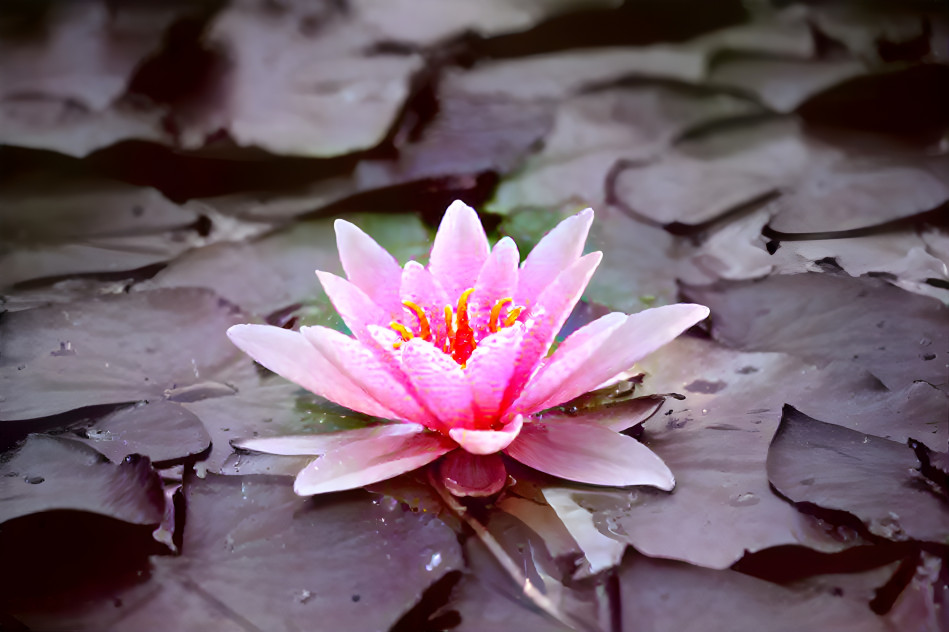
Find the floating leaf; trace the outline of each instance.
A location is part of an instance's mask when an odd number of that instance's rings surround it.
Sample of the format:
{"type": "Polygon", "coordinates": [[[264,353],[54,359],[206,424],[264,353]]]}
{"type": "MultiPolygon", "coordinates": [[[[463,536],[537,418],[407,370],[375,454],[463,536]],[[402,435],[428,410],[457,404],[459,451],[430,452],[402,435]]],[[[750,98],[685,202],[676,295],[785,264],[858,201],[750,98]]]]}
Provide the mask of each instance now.
{"type": "Polygon", "coordinates": [[[711,307],[713,336],[724,343],[744,350],[779,351],[792,354],[811,362],[826,364],[835,360],[846,361],[875,375],[889,388],[899,390],[920,379],[944,390],[948,386],[945,367],[949,350],[949,333],[944,325],[949,308],[931,298],[910,294],[871,278],[854,279],[831,274],[800,274],[789,276],[773,276],[758,282],[719,283],[710,286],[689,288],[687,293],[692,299],[711,307]]]}
{"type": "Polygon", "coordinates": [[[0,414],[2,419],[26,419],[50,415],[86,406],[164,398],[166,390],[211,381],[241,354],[223,335],[226,328],[245,319],[234,307],[207,289],[188,288],[159,290],[109,296],[6,314],[0,324],[0,382],[4,394],[0,414]]]}
{"type": "Polygon", "coordinates": [[[147,459],[134,459],[117,465],[110,463],[94,449],[74,441],[42,435],[31,435],[17,451],[0,465],[0,523],[33,513],[55,510],[74,510],[92,512],[134,524],[157,525],[161,521],[164,508],[164,499],[159,478],[151,468],[147,459]]]}
{"type": "Polygon", "coordinates": [[[288,480],[263,477],[209,477],[204,480],[188,478],[185,483],[185,497],[189,514],[180,557],[155,557],[149,579],[84,603],[63,601],[55,609],[15,614],[32,627],[50,631],[84,629],[136,630],[165,628],[192,629],[206,625],[263,629],[276,631],[306,629],[316,621],[329,629],[368,630],[386,629],[413,605],[428,585],[461,564],[460,551],[454,533],[435,518],[406,512],[399,503],[374,502],[363,492],[337,496],[316,504],[294,495],[288,480]]]}
{"type": "Polygon", "coordinates": [[[816,420],[787,406],[768,455],[768,476],[774,486],[785,496],[796,502],[808,502],[825,508],[846,511],[857,515],[873,534],[892,539],[914,539],[944,543],[949,540],[949,508],[918,471],[919,463],[911,449],[904,445],[816,420]]]}

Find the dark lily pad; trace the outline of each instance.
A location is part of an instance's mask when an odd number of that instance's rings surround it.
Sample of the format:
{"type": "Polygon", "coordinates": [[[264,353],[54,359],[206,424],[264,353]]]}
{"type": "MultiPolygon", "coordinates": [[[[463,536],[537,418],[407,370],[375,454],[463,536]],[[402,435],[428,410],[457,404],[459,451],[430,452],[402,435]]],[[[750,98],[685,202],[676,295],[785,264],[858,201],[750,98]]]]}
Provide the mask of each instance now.
{"type": "Polygon", "coordinates": [[[713,64],[708,80],[713,84],[732,87],[750,93],[776,112],[791,112],[810,97],[824,89],[850,78],[867,72],[866,64],[854,59],[814,60],[786,59],[759,56],[733,56],[713,64]]]}
{"type": "Polygon", "coordinates": [[[601,533],[632,546],[650,556],[677,559],[712,568],[727,568],[746,553],[784,544],[798,544],[823,551],[837,551],[859,543],[859,537],[847,530],[840,531],[800,512],[771,491],[765,468],[769,444],[779,423],[781,407],[786,400],[809,399],[821,381],[816,369],[784,354],[739,353],[702,340],[683,337],[670,343],[636,366],[646,372],[642,392],[681,392],[685,399],[667,398],[663,407],[646,422],[642,440],[664,460],[676,477],[677,487],[671,495],[646,488],[629,490],[607,489],[596,490],[565,486],[560,491],[558,512],[563,520],[576,521],[579,530],[587,519],[581,512],[568,514],[569,501],[586,510],[601,533]]]}
{"type": "Polygon", "coordinates": [[[731,126],[683,141],[656,162],[630,164],[616,175],[613,194],[620,203],[640,216],[660,224],[676,224],[692,227],[705,224],[727,213],[764,199],[797,180],[811,158],[809,147],[796,122],[783,119],[768,119],[739,127],[731,126]]]}
{"type": "Polygon", "coordinates": [[[277,376],[260,378],[248,357],[231,379],[237,391],[229,396],[205,399],[182,405],[200,419],[212,438],[212,450],[202,466],[210,471],[234,474],[262,473],[273,474],[294,474],[312,458],[270,457],[263,455],[236,455],[232,458],[231,439],[317,433],[351,429],[372,423],[373,419],[331,403],[277,376]]]}
{"type": "MultiPolygon", "coordinates": [[[[804,272],[822,272],[822,263],[832,260],[846,272],[855,277],[870,275],[877,276],[905,290],[932,297],[945,302],[949,299],[949,269],[938,248],[930,245],[927,240],[939,239],[935,230],[921,235],[913,227],[884,233],[849,238],[782,241],[770,259],[774,272],[784,274],[796,274],[804,272]]],[[[761,254],[765,253],[762,239],[761,254]]]]}
{"type": "Polygon", "coordinates": [[[899,390],[920,379],[942,389],[948,387],[946,365],[949,356],[949,331],[945,326],[949,308],[933,299],[908,293],[873,278],[853,278],[828,274],[800,274],[789,276],[773,276],[757,282],[722,282],[708,286],[687,288],[687,296],[712,308],[712,336],[726,344],[745,350],[786,352],[823,365],[835,360],[847,361],[874,374],[889,388],[899,390]]]}
{"type": "MultiPolygon", "coordinates": [[[[242,355],[226,338],[225,331],[230,325],[247,321],[235,308],[208,289],[185,288],[115,295],[6,314],[0,323],[0,384],[3,395],[0,417],[11,420],[41,417],[91,405],[160,399],[183,387],[215,380],[217,375],[242,355]]],[[[221,389],[208,391],[220,394],[221,389]]]]}
{"type": "Polygon", "coordinates": [[[620,571],[620,587],[623,603],[623,621],[629,628],[652,630],[754,632],[765,630],[777,632],[796,632],[803,629],[845,632],[856,629],[881,632],[892,629],[886,620],[873,613],[865,602],[847,597],[846,587],[838,591],[793,590],[729,570],[709,570],[671,561],[653,560],[639,555],[629,555],[620,571]]]}
{"type": "Polygon", "coordinates": [[[911,449],[905,445],[813,419],[791,407],[785,407],[781,424],[768,454],[768,477],[777,490],[795,502],[807,502],[826,508],[850,512],[860,518],[872,533],[889,539],[913,539],[944,543],[949,541],[949,503],[919,472],[919,462],[911,449]]]}
{"type": "MultiPolygon", "coordinates": [[[[265,8],[247,5],[225,7],[208,27],[206,41],[223,52],[230,62],[223,98],[228,106],[205,123],[224,126],[240,146],[257,146],[277,154],[317,157],[336,156],[373,147],[383,139],[408,95],[410,78],[421,66],[421,57],[415,54],[374,54],[367,52],[377,41],[376,34],[359,23],[354,15],[334,6],[308,7],[287,7],[286,11],[272,12],[265,8]]],[[[199,138],[200,127],[188,133],[199,138]]]]}
{"type": "Polygon", "coordinates": [[[63,177],[46,174],[33,174],[10,181],[0,189],[0,288],[28,280],[72,274],[128,271],[172,259],[193,245],[198,233],[187,228],[197,220],[197,213],[172,203],[155,190],[104,179],[63,177]]]}
{"type": "Polygon", "coordinates": [[[678,86],[648,84],[598,89],[567,98],[557,106],[553,129],[547,136],[541,150],[527,159],[522,167],[504,180],[487,209],[496,213],[505,214],[532,207],[559,209],[569,205],[592,205],[600,212],[607,197],[607,178],[617,161],[652,161],[688,129],[724,119],[759,112],[761,108],[750,101],[727,95],[678,86]]]}
{"type": "Polygon", "coordinates": [[[0,464],[0,523],[33,513],[56,510],[74,510],[92,512],[134,524],[157,525],[161,521],[164,509],[164,498],[159,477],[152,469],[147,459],[137,458],[116,465],[109,462],[95,450],[71,440],[40,435],[31,435],[19,449],[0,464]]]}
{"type": "MultiPolygon", "coordinates": [[[[314,271],[318,269],[337,273],[341,272],[332,220],[320,219],[301,223],[249,243],[221,243],[197,250],[179,259],[142,286],[146,288],[161,287],[210,287],[221,296],[246,310],[263,316],[295,304],[304,312],[307,305],[331,309],[314,271]]],[[[420,255],[430,248],[428,233],[416,217],[372,214],[347,216],[347,220],[357,225],[403,261],[420,255]]]]}
{"type": "Polygon", "coordinates": [[[460,550],[454,532],[432,516],[414,514],[395,502],[358,492],[313,501],[294,496],[289,481],[265,477],[209,477],[204,480],[189,477],[185,482],[185,497],[189,513],[180,557],[154,557],[149,579],[113,592],[94,602],[60,604],[56,610],[15,614],[32,627],[45,630],[88,629],[133,630],[169,628],[194,629],[207,625],[239,629],[294,630],[311,628],[317,620],[320,628],[370,631],[386,629],[412,607],[430,584],[461,565],[460,550]]]}
{"type": "Polygon", "coordinates": [[[134,454],[142,455],[159,464],[171,464],[202,453],[210,447],[210,437],[199,419],[180,404],[165,400],[140,404],[118,411],[95,421],[93,425],[78,431],[79,439],[107,457],[114,462],[120,462],[127,456],[134,454]]]}

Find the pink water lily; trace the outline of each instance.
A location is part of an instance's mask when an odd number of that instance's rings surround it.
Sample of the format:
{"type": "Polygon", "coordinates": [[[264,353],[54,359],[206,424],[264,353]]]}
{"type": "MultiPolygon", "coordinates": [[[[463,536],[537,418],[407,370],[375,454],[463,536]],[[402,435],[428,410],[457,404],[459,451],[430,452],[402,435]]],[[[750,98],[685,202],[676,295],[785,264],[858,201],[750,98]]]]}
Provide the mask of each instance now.
{"type": "Polygon", "coordinates": [[[540,241],[522,264],[515,242],[506,236],[491,248],[475,210],[457,201],[448,208],[436,235],[427,268],[412,260],[403,267],[373,239],[349,222],[337,220],[335,226],[340,257],[347,279],[317,270],[326,293],[351,331],[352,337],[325,327],[302,327],[299,332],[266,325],[237,325],[228,330],[231,341],[265,367],[315,393],[347,408],[396,422],[336,433],[239,440],[235,447],[274,454],[319,456],[296,476],[295,492],[306,495],[356,488],[419,468],[442,458],[436,469],[444,485],[454,494],[480,496],[498,493],[508,479],[501,453],[541,472],[584,483],[615,486],[648,485],[668,490],[674,486],[674,476],[659,457],[635,439],[581,417],[545,422],[537,413],[570,400],[610,380],[708,315],[706,306],[679,303],[632,314],[610,313],[573,332],[548,356],[549,349],[600,262],[601,253],[581,254],[594,215],[591,208],[564,220],[540,241]]]}

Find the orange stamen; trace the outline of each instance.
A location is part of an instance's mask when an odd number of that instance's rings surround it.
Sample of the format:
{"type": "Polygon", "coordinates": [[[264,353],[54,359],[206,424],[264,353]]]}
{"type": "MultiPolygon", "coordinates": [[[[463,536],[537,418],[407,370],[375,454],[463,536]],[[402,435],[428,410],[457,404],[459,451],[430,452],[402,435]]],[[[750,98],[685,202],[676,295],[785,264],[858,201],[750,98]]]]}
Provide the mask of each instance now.
{"type": "Polygon", "coordinates": [[[464,365],[475,348],[474,332],[471,328],[468,319],[468,314],[467,310],[469,297],[475,288],[469,288],[459,297],[457,308],[455,334],[452,341],[452,356],[458,364],[464,365]]]}
{"type": "Polygon", "coordinates": [[[409,329],[400,323],[394,321],[390,323],[389,327],[397,332],[401,335],[403,341],[407,341],[412,339],[414,335],[409,329]]]}
{"type": "Polygon", "coordinates": [[[513,325],[517,320],[524,308],[519,306],[512,309],[505,318],[503,322],[505,327],[509,327],[513,325]]]}
{"type": "Polygon", "coordinates": [[[410,301],[404,301],[403,305],[414,313],[419,322],[419,326],[420,330],[419,337],[427,341],[431,341],[431,331],[430,324],[422,308],[410,301]]]}
{"type": "Polygon", "coordinates": [[[498,330],[498,324],[501,311],[506,304],[513,303],[513,299],[509,297],[498,300],[491,310],[489,320],[489,329],[492,333],[496,333],[498,330]]]}

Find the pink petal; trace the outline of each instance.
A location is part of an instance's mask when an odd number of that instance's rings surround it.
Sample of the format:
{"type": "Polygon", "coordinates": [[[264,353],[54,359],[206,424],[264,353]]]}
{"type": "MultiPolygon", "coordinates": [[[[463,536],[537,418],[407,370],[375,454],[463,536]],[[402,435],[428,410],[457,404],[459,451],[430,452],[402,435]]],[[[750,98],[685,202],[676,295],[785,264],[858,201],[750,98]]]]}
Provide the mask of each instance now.
{"type": "Polygon", "coordinates": [[[531,381],[518,401],[518,410],[529,412],[540,410],[562,403],[596,388],[600,384],[628,368],[647,355],[675,338],[690,327],[707,317],[709,313],[708,307],[692,304],[676,304],[647,310],[627,316],[621,326],[605,329],[592,336],[583,331],[599,321],[577,331],[561,345],[541,370],[531,381]],[[579,340],[573,340],[580,334],[579,340]]]}
{"type": "Polygon", "coordinates": [[[454,450],[448,454],[439,465],[439,472],[446,488],[455,496],[465,496],[480,497],[489,496],[497,493],[503,489],[507,481],[507,473],[502,459],[499,454],[481,455],[474,455],[462,450],[454,450]]]}
{"type": "Polygon", "coordinates": [[[400,315],[402,307],[399,295],[401,269],[396,259],[373,239],[355,225],[342,219],[337,219],[334,224],[341,263],[348,279],[393,317],[400,315]]]}
{"type": "MultiPolygon", "coordinates": [[[[472,327],[476,330],[486,328],[489,321],[491,310],[498,301],[505,298],[513,299],[518,281],[518,267],[520,260],[516,243],[509,237],[504,237],[494,247],[479,274],[474,286],[475,290],[469,302],[469,316],[472,327]]],[[[514,308],[515,304],[507,304],[507,310],[514,308]]],[[[505,311],[501,315],[505,315],[509,312],[505,311]]]]}
{"type": "Polygon", "coordinates": [[[437,349],[430,343],[418,338],[413,338],[402,345],[402,362],[403,370],[414,386],[422,403],[441,421],[443,428],[471,427],[475,419],[474,414],[471,388],[462,369],[450,356],[437,349]]]}
{"type": "Polygon", "coordinates": [[[581,257],[560,274],[539,296],[527,320],[528,331],[525,335],[520,354],[516,362],[513,374],[505,394],[505,406],[517,399],[540,361],[545,355],[587,285],[602,257],[602,253],[596,252],[581,257]]]}
{"type": "Polygon", "coordinates": [[[557,381],[565,379],[567,363],[555,361],[559,358],[583,358],[585,353],[589,353],[596,349],[626,321],[627,315],[619,312],[614,312],[603,316],[579,329],[569,336],[547,360],[530,380],[514,405],[516,409],[526,414],[543,410],[540,405],[550,395],[551,391],[562,385],[557,381]]]}
{"type": "Polygon", "coordinates": [[[297,332],[266,325],[243,324],[233,326],[227,330],[228,336],[235,345],[265,367],[287,379],[329,400],[346,407],[370,415],[387,418],[396,417],[395,413],[372,398],[361,388],[339,370],[297,332]]]}
{"type": "Polygon", "coordinates": [[[473,430],[459,427],[453,428],[449,431],[449,436],[455,441],[466,451],[472,454],[483,455],[495,453],[508,447],[515,439],[521,431],[523,423],[522,415],[518,415],[501,430],[473,430]]]}
{"type": "Polygon", "coordinates": [[[355,441],[361,441],[388,436],[400,436],[422,432],[425,428],[419,424],[405,423],[395,423],[372,426],[350,430],[318,434],[296,435],[256,438],[244,438],[232,440],[231,445],[235,448],[257,452],[285,456],[320,455],[355,441]]]}
{"type": "Polygon", "coordinates": [[[456,299],[467,289],[473,286],[489,252],[489,244],[477,213],[470,207],[460,201],[455,201],[447,209],[437,232],[430,256],[429,269],[445,290],[448,296],[456,299]]]}
{"type": "MultiPolygon", "coordinates": [[[[437,340],[443,340],[446,335],[446,327],[444,317],[444,306],[449,305],[454,305],[457,300],[450,300],[441,286],[429,271],[420,264],[414,261],[409,261],[403,269],[400,285],[400,300],[414,303],[422,309],[427,316],[433,334],[437,340]]],[[[404,308],[401,322],[414,331],[418,332],[418,320],[414,312],[404,308]]]]}
{"type": "Polygon", "coordinates": [[[525,424],[523,430],[505,451],[511,457],[532,468],[562,478],[588,484],[616,486],[649,485],[668,491],[674,487],[675,481],[671,471],[655,453],[636,440],[598,425],[574,420],[561,419],[549,424],[538,422],[525,424]]]}
{"type": "Polygon", "coordinates": [[[311,463],[296,476],[293,490],[299,495],[312,495],[356,488],[393,477],[426,465],[455,448],[454,443],[441,435],[431,432],[420,432],[404,423],[397,426],[406,426],[404,434],[395,434],[349,443],[325,454],[311,463]]]}
{"type": "Polygon", "coordinates": [[[464,371],[471,386],[474,404],[480,418],[496,419],[499,415],[507,387],[515,367],[515,361],[520,352],[525,330],[523,323],[516,322],[513,326],[503,329],[483,339],[477,346],[468,360],[464,371]]]}
{"type": "Polygon", "coordinates": [[[362,290],[354,284],[334,274],[317,270],[316,273],[333,305],[343,320],[357,339],[362,340],[367,338],[366,329],[368,324],[388,325],[391,319],[387,312],[374,301],[362,290]]]}
{"type": "Polygon", "coordinates": [[[593,210],[588,208],[562,221],[544,237],[530,253],[521,267],[516,297],[517,304],[532,306],[543,290],[580,257],[594,216],[593,210]]]}
{"type": "Polygon", "coordinates": [[[301,334],[311,344],[344,375],[360,387],[371,397],[396,414],[399,419],[410,420],[430,426],[435,424],[435,419],[428,411],[424,409],[414,395],[410,383],[401,372],[386,366],[373,351],[358,341],[337,331],[324,327],[301,327],[301,334]]]}

